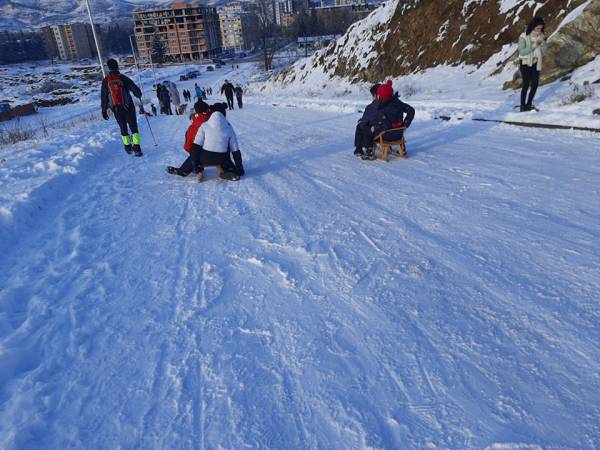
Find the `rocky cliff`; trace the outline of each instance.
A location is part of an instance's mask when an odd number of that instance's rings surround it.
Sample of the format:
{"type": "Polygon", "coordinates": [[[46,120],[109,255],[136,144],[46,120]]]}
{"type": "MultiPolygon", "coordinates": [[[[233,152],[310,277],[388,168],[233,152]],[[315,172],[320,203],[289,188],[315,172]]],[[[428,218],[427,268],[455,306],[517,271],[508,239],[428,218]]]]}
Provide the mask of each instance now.
{"type": "MultiPolygon", "coordinates": [[[[598,23],[600,16],[597,10],[600,0],[444,0],[391,0],[363,20],[353,25],[346,34],[312,57],[277,75],[276,80],[283,83],[309,78],[317,71],[328,77],[338,76],[355,81],[377,82],[387,77],[396,77],[441,65],[457,65],[463,63],[479,66],[504,50],[515,50],[519,34],[523,32],[528,22],[536,15],[544,18],[547,24],[546,32],[552,39],[548,58],[556,61],[548,64],[546,80],[562,76],[574,67],[592,59],[597,55],[600,38],[598,23]]],[[[497,62],[499,69],[510,62],[505,59],[497,62]]]]}

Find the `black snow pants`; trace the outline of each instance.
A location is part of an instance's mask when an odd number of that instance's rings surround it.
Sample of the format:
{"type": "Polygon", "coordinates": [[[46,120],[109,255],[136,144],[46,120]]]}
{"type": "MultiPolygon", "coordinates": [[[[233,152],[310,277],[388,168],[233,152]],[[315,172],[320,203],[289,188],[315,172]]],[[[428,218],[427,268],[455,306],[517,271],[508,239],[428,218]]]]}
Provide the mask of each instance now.
{"type": "Polygon", "coordinates": [[[536,93],[538,87],[539,81],[540,72],[538,71],[536,66],[529,66],[521,64],[520,67],[520,71],[522,76],[523,82],[521,93],[521,104],[522,106],[526,105],[531,106],[536,93]],[[529,89],[529,96],[526,95],[529,89]]]}
{"type": "Polygon", "coordinates": [[[128,125],[131,132],[131,134],[138,133],[138,128],[135,107],[132,105],[128,107],[126,106],[117,106],[113,108],[113,112],[116,120],[119,126],[120,130],[122,136],[127,136],[130,134],[128,130],[128,125]]]}
{"type": "Polygon", "coordinates": [[[182,176],[186,176],[193,172],[198,173],[203,171],[205,166],[214,166],[219,165],[225,171],[234,171],[236,167],[231,158],[231,152],[219,153],[221,152],[213,152],[202,149],[202,147],[194,144],[193,148],[188,158],[183,163],[178,170],[177,173],[182,176]]]}
{"type": "Polygon", "coordinates": [[[241,110],[243,107],[242,95],[236,95],[238,106],[241,110]]]}
{"type": "Polygon", "coordinates": [[[233,94],[229,95],[226,94],[226,98],[228,106],[228,109],[232,110],[234,109],[234,105],[233,94]]]}
{"type": "Polygon", "coordinates": [[[369,127],[359,122],[356,127],[355,134],[355,138],[354,142],[355,148],[363,149],[367,149],[373,147],[373,142],[374,136],[369,127]]]}

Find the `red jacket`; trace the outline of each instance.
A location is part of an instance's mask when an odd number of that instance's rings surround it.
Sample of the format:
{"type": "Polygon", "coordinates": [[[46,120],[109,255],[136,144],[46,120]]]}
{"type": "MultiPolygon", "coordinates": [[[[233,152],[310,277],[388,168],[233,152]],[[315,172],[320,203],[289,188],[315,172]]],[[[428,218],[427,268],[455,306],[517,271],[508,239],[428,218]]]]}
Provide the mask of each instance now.
{"type": "Polygon", "coordinates": [[[193,143],[199,128],[205,122],[209,119],[211,113],[198,113],[191,116],[192,121],[185,134],[185,140],[184,149],[189,153],[191,152],[193,143]]]}

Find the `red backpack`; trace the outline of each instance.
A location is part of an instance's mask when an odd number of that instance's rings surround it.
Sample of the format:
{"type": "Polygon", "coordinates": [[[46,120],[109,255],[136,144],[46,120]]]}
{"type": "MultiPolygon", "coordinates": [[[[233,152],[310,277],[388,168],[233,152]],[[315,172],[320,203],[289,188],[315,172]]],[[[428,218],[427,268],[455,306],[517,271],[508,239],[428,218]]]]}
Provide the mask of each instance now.
{"type": "Polygon", "coordinates": [[[120,73],[110,74],[107,77],[108,88],[111,96],[111,102],[112,106],[118,106],[126,104],[126,99],[125,88],[124,84],[123,79],[120,73]]]}

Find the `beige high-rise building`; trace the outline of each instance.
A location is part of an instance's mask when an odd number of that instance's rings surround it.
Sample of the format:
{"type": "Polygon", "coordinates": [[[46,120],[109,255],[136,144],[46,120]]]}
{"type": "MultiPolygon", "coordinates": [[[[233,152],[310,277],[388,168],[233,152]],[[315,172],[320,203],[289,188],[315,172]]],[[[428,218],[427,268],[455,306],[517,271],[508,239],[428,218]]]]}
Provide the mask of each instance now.
{"type": "Polygon", "coordinates": [[[151,60],[152,43],[154,39],[162,40],[166,48],[165,59],[172,61],[185,61],[200,60],[218,55],[221,51],[220,25],[216,8],[197,3],[176,2],[166,7],[134,11],[135,35],[140,57],[147,60],[151,60]]]}
{"type": "Polygon", "coordinates": [[[223,10],[219,15],[223,50],[232,50],[235,52],[240,52],[253,49],[257,46],[258,40],[258,16],[250,12],[231,12],[227,10],[223,10]]]}
{"type": "Polygon", "coordinates": [[[89,24],[75,23],[64,25],[55,25],[47,26],[42,29],[44,41],[47,53],[51,57],[63,60],[75,60],[94,57],[95,55],[91,26],[89,24]]]}

